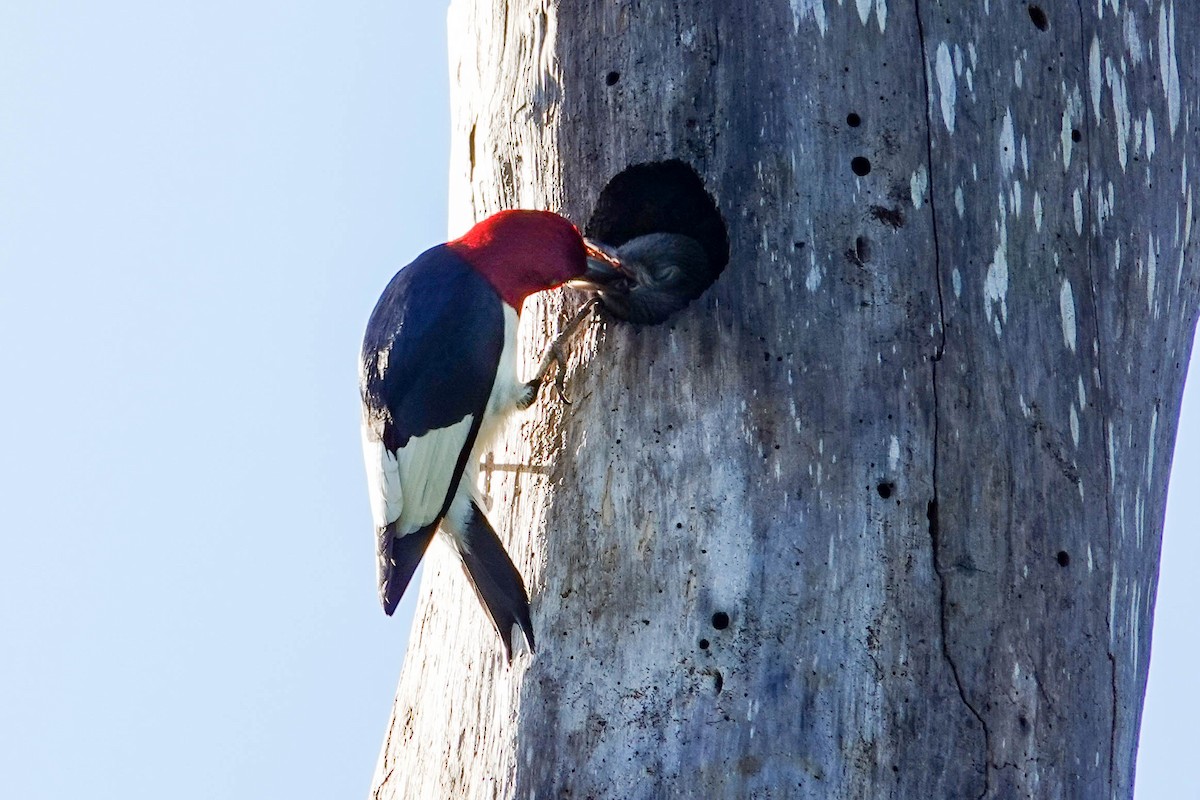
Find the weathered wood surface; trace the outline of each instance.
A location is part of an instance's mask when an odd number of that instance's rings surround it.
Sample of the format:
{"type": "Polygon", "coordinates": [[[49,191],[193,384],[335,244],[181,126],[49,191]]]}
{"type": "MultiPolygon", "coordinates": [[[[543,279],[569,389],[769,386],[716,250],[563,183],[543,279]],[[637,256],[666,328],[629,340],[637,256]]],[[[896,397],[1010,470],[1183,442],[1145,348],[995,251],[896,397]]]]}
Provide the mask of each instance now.
{"type": "MultiPolygon", "coordinates": [[[[593,330],[568,383],[574,406],[544,400],[511,431],[484,476],[492,515],[531,588],[539,652],[508,667],[458,567],[440,546],[428,558],[417,621],[373,789],[376,798],[793,798],[1125,797],[1130,796],[1168,473],[1199,291],[1194,248],[1200,5],[1152,0],[1066,2],[818,0],[760,3],[455,0],[450,16],[453,98],[452,232],[484,214],[510,206],[558,208],[582,224],[603,183],[629,163],[676,156],[695,165],[729,221],[732,263],[712,291],[667,327],[593,330]],[[870,159],[869,175],[852,171],[854,157],[870,159]]],[[[526,308],[526,368],[557,321],[558,296],[526,308]]]]}

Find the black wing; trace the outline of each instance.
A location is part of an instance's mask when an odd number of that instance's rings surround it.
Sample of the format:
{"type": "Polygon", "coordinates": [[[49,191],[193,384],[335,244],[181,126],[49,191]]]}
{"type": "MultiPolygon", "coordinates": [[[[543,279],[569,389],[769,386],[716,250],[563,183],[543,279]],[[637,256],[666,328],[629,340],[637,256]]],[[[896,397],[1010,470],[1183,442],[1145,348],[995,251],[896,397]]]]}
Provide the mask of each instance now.
{"type": "Polygon", "coordinates": [[[447,511],[466,466],[491,393],[504,340],[504,322],[501,301],[489,284],[453,252],[443,246],[428,251],[393,277],[369,319],[361,357],[361,392],[363,407],[363,443],[377,537],[379,592],[385,611],[390,615],[401,597],[438,524],[447,511]]]}
{"type": "Polygon", "coordinates": [[[390,451],[405,446],[410,438],[457,423],[467,414],[482,415],[491,391],[503,345],[504,323],[501,300],[488,282],[445,245],[428,250],[394,277],[381,296],[368,322],[361,358],[361,391],[365,417],[390,451]]]}

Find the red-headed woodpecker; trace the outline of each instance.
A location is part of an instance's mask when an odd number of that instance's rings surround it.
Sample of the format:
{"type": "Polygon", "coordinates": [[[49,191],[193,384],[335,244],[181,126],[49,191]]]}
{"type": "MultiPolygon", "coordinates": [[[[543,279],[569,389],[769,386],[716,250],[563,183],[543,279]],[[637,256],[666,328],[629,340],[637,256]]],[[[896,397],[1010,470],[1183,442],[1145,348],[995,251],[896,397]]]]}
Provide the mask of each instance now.
{"type": "Polygon", "coordinates": [[[527,592],[522,579],[475,498],[477,463],[508,412],[531,405],[550,365],[556,361],[562,377],[561,352],[553,345],[534,380],[521,383],[516,374],[516,333],[520,308],[528,295],[573,281],[587,283],[590,255],[599,255],[568,220],[549,212],[516,210],[501,212],[478,223],[464,237],[430,249],[398,272],[383,292],[368,322],[360,359],[360,387],[363,411],[362,440],[377,543],[379,597],[387,615],[393,613],[436,530],[440,529],[459,557],[481,602],[495,626],[511,659],[513,625],[519,626],[531,650],[534,642],[527,592]]]}

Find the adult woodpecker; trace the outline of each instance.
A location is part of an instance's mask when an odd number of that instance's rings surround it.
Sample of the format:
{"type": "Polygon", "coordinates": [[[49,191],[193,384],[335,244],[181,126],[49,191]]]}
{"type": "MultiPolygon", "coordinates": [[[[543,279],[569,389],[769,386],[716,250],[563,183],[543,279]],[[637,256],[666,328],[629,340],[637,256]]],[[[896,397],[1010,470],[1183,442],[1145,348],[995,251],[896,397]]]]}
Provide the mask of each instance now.
{"type": "Polygon", "coordinates": [[[534,641],[527,593],[522,579],[475,498],[477,463],[504,419],[512,410],[531,406],[551,366],[557,363],[560,382],[563,371],[561,344],[573,325],[552,345],[532,381],[519,382],[516,372],[516,333],[520,308],[528,295],[570,282],[593,288],[590,276],[609,278],[613,270],[589,270],[589,255],[607,259],[568,220],[547,211],[504,210],[478,223],[463,237],[430,249],[397,273],[383,292],[368,322],[360,359],[363,446],[377,545],[379,598],[386,613],[391,616],[436,531],[441,531],[458,556],[511,661],[513,625],[519,626],[531,651],[534,641]]]}

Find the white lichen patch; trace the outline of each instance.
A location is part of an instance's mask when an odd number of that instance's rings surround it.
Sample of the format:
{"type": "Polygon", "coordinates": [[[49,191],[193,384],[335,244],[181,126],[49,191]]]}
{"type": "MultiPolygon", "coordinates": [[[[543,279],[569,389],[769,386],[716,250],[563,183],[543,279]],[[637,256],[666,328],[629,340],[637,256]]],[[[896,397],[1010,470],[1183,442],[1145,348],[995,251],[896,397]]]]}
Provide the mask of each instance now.
{"type": "Polygon", "coordinates": [[[1035,226],[1037,232],[1040,233],[1043,226],[1043,207],[1039,192],[1035,191],[1033,202],[1033,210],[1035,226]]]}
{"type": "Polygon", "coordinates": [[[1009,282],[1007,219],[1006,207],[1002,198],[999,206],[1000,218],[997,225],[998,243],[994,251],[993,258],[988,267],[984,284],[985,312],[988,320],[992,322],[997,335],[1001,335],[1003,323],[1007,323],[1007,293],[1009,282]]]}
{"type": "Polygon", "coordinates": [[[1072,286],[1069,280],[1064,278],[1060,292],[1060,314],[1065,345],[1074,353],[1077,347],[1077,328],[1076,309],[1072,286]]]}
{"type": "Polygon", "coordinates": [[[1158,55],[1161,83],[1167,105],[1171,136],[1174,137],[1179,122],[1181,97],[1180,79],[1175,44],[1175,19],[1174,2],[1170,3],[1169,12],[1167,3],[1163,2],[1159,7],[1158,55]]]}
{"type": "Polygon", "coordinates": [[[828,27],[825,5],[825,0],[789,0],[793,18],[794,32],[798,32],[802,20],[811,17],[815,22],[822,37],[826,34],[828,27]]]}
{"type": "Polygon", "coordinates": [[[1109,647],[1114,647],[1119,626],[1116,622],[1116,604],[1118,580],[1118,568],[1115,563],[1112,568],[1110,583],[1109,614],[1108,612],[1110,639],[1109,647]]]}
{"type": "Polygon", "coordinates": [[[895,435],[891,435],[890,440],[888,456],[889,472],[895,473],[899,465],[900,451],[900,447],[898,439],[895,435]]]}
{"type": "MultiPolygon", "coordinates": [[[[854,0],[859,18],[863,25],[868,25],[871,16],[872,10],[874,10],[877,23],[881,32],[885,32],[887,13],[886,0],[854,0]]],[[[839,0],[839,6],[843,5],[843,0],[839,0]]]]}
{"type": "Polygon", "coordinates": [[[1078,188],[1073,193],[1074,224],[1077,235],[1082,235],[1083,225],[1083,212],[1082,197],[1078,188]]]}
{"type": "Polygon", "coordinates": [[[859,17],[863,25],[867,24],[870,17],[873,4],[873,0],[856,0],[856,4],[859,17]]]}
{"type": "Polygon", "coordinates": [[[1075,406],[1071,405],[1069,412],[1069,422],[1071,435],[1074,446],[1078,447],[1080,439],[1080,424],[1078,415],[1075,406]]]}
{"type": "Polygon", "coordinates": [[[956,299],[961,298],[962,294],[962,278],[961,273],[957,267],[952,269],[952,286],[956,299]]]}
{"type": "Polygon", "coordinates": [[[1156,141],[1154,125],[1154,119],[1152,110],[1147,109],[1144,123],[1145,145],[1146,156],[1148,160],[1152,159],[1156,150],[1156,141]]]}
{"type": "Polygon", "coordinates": [[[1115,490],[1116,453],[1115,452],[1115,433],[1112,421],[1109,421],[1107,425],[1108,460],[1110,484],[1110,492],[1115,490]]]}
{"type": "Polygon", "coordinates": [[[1139,65],[1145,58],[1143,43],[1137,25],[1137,18],[1135,13],[1129,11],[1125,14],[1124,33],[1127,53],[1135,66],[1139,65]]]}
{"type": "Polygon", "coordinates": [[[1107,184],[1106,191],[1097,193],[1096,204],[1097,219],[1102,229],[1106,220],[1111,217],[1115,204],[1115,190],[1113,182],[1109,181],[1107,184]]]}
{"type": "Polygon", "coordinates": [[[1126,168],[1128,160],[1128,152],[1132,120],[1129,107],[1125,79],[1111,58],[1105,60],[1105,72],[1107,83],[1111,91],[1111,99],[1115,122],[1117,129],[1116,142],[1118,150],[1118,159],[1123,172],[1126,168]]]}
{"type": "Polygon", "coordinates": [[[1086,395],[1085,384],[1081,375],[1078,379],[1078,385],[1079,405],[1081,412],[1086,410],[1086,395]]]}
{"type": "Polygon", "coordinates": [[[944,124],[949,133],[954,133],[957,92],[955,73],[949,47],[946,42],[941,42],[936,50],[935,61],[935,72],[939,88],[941,113],[944,124]]]}
{"type": "Polygon", "coordinates": [[[924,202],[929,183],[929,175],[927,169],[924,165],[920,165],[912,174],[910,178],[910,196],[914,209],[920,209],[924,202]]]}
{"type": "Polygon", "coordinates": [[[1096,120],[1100,120],[1100,108],[1102,92],[1101,57],[1099,39],[1095,36],[1091,44],[1089,54],[1089,83],[1093,108],[1093,115],[1096,120]]]}
{"type": "Polygon", "coordinates": [[[961,185],[960,185],[955,188],[954,197],[954,201],[956,212],[961,219],[965,213],[965,200],[961,185]]]}
{"type": "Polygon", "coordinates": [[[816,292],[819,288],[821,283],[822,275],[821,270],[815,262],[810,264],[810,267],[806,277],[805,284],[806,289],[810,292],[816,292]]]}
{"type": "Polygon", "coordinates": [[[1083,103],[1079,88],[1076,86],[1067,99],[1066,105],[1062,112],[1060,138],[1063,168],[1064,172],[1068,170],[1072,161],[1073,149],[1073,132],[1082,121],[1083,103]]]}
{"type": "Polygon", "coordinates": [[[1002,124],[999,139],[999,158],[1003,175],[1007,178],[1012,174],[1016,161],[1015,133],[1012,116],[1011,108],[1007,108],[1002,124]]]}
{"type": "Polygon", "coordinates": [[[1146,264],[1146,288],[1147,306],[1149,311],[1153,312],[1155,295],[1158,247],[1155,239],[1152,235],[1148,237],[1148,248],[1146,264]]]}

